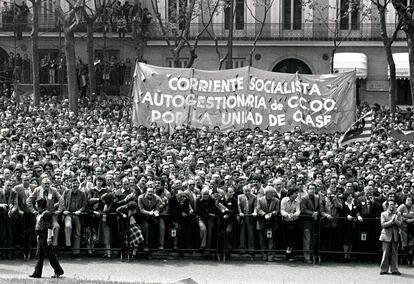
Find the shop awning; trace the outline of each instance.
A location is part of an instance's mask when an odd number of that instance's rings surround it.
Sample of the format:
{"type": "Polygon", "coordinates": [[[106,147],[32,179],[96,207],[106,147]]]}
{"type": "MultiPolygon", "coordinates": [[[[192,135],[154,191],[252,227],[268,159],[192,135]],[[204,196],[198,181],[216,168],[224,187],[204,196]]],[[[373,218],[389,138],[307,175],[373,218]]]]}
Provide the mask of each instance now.
{"type": "MultiPolygon", "coordinates": [[[[396,69],[396,75],[397,79],[409,79],[410,76],[409,59],[408,53],[394,53],[393,56],[394,61],[396,69]]],[[[388,65],[388,78],[390,78],[390,74],[389,67],[388,65]]]]}
{"type": "Polygon", "coordinates": [[[367,56],[363,53],[343,52],[345,53],[335,53],[333,65],[335,73],[342,72],[346,72],[356,70],[357,78],[362,79],[367,79],[367,73],[368,67],[367,69],[368,60],[367,56]]]}

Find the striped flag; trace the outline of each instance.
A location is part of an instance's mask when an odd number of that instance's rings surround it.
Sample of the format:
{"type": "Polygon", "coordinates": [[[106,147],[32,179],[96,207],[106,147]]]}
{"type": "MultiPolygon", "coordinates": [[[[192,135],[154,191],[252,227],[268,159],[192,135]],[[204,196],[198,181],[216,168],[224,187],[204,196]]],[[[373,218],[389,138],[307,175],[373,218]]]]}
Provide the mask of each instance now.
{"type": "Polygon", "coordinates": [[[372,133],[372,111],[369,111],[369,112],[355,122],[342,136],[339,141],[339,144],[341,147],[350,144],[354,142],[358,142],[369,141],[371,137],[372,133]]]}

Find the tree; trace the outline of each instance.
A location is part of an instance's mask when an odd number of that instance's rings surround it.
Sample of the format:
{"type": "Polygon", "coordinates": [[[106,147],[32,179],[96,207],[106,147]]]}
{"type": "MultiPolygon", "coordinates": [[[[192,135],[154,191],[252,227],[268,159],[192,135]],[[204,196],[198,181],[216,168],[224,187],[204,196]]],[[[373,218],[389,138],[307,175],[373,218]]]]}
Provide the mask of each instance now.
{"type": "Polygon", "coordinates": [[[174,10],[169,16],[168,21],[163,21],[158,4],[158,0],[151,0],[152,7],[154,11],[156,20],[165,41],[173,59],[175,67],[180,67],[180,55],[184,48],[187,47],[190,57],[188,62],[186,68],[190,68],[194,63],[198,56],[196,52],[200,38],[210,25],[220,5],[223,0],[177,0],[178,6],[179,8],[174,10]],[[201,27],[191,42],[192,22],[197,17],[201,17],[201,27]]]}
{"type": "Polygon", "coordinates": [[[342,5],[341,0],[336,0],[336,4],[334,6],[327,4],[324,2],[318,2],[311,0],[305,0],[302,5],[309,7],[313,12],[312,17],[312,21],[316,21],[322,25],[325,26],[329,33],[334,35],[332,41],[333,45],[330,58],[330,72],[334,73],[334,55],[344,40],[348,39],[351,35],[353,31],[359,29],[360,24],[371,15],[371,11],[369,7],[364,5],[362,0],[358,1],[349,0],[342,5]],[[349,17],[353,17],[357,19],[352,23],[351,21],[351,26],[347,25],[346,21],[349,17]],[[326,16],[333,12],[334,16],[334,22],[326,16]]]}
{"type": "Polygon", "coordinates": [[[39,35],[38,37],[39,29],[39,13],[41,2],[41,0],[29,0],[32,4],[32,11],[33,15],[32,26],[31,38],[32,46],[32,59],[33,83],[33,87],[34,105],[37,106],[40,104],[41,95],[40,92],[40,79],[39,75],[40,73],[39,50],[38,46],[39,42],[39,35]]]}
{"type": "MultiPolygon", "coordinates": [[[[407,1],[401,0],[392,0],[392,4],[396,11],[401,23],[401,28],[406,35],[408,50],[409,55],[410,77],[410,83],[412,102],[414,105],[414,17],[413,19],[414,13],[414,8],[412,5],[408,6],[407,1]]],[[[386,1],[389,2],[389,0],[386,1]]]]}
{"type": "Polygon", "coordinates": [[[95,57],[94,48],[94,26],[97,20],[105,11],[107,9],[111,7],[115,4],[117,0],[94,0],[94,7],[90,7],[86,2],[81,8],[83,19],[86,24],[87,30],[87,63],[88,67],[89,89],[89,93],[91,97],[93,93],[96,94],[96,78],[94,62],[95,57]]]}
{"type": "Polygon", "coordinates": [[[259,39],[263,32],[268,14],[273,4],[274,0],[254,0],[251,4],[257,8],[262,6],[264,10],[262,19],[258,19],[253,12],[250,6],[249,5],[247,0],[246,1],[246,5],[247,9],[254,20],[255,19],[256,23],[259,23],[260,25],[259,31],[256,33],[251,51],[249,53],[249,66],[252,66],[253,62],[253,56],[256,49],[258,39],[259,39]]]}
{"type": "Polygon", "coordinates": [[[78,111],[78,88],[76,68],[75,40],[74,32],[78,28],[82,14],[81,10],[84,5],[85,0],[65,0],[69,5],[69,10],[66,14],[63,10],[61,5],[61,1],[55,1],[55,13],[61,22],[63,27],[64,39],[65,52],[67,73],[68,91],[69,101],[69,107],[72,112],[77,113],[78,111]]]}
{"type": "Polygon", "coordinates": [[[386,21],[386,12],[389,4],[392,1],[388,0],[371,0],[371,2],[377,9],[379,13],[381,32],[381,36],[385,50],[390,72],[390,83],[389,100],[390,108],[391,112],[396,112],[396,102],[395,102],[397,87],[396,73],[395,64],[392,52],[392,45],[396,39],[398,33],[401,28],[401,22],[402,24],[401,17],[391,37],[388,36],[386,21]]]}

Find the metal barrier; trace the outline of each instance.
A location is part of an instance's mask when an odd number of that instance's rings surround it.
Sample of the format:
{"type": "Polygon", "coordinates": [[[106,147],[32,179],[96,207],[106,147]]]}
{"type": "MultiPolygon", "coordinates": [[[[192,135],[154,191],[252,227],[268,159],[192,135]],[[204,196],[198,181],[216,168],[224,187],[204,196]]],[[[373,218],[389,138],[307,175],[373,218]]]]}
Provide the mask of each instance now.
{"type": "MultiPolygon", "coordinates": [[[[225,219],[221,216],[208,216],[204,224],[200,224],[197,216],[191,215],[180,220],[179,229],[167,213],[159,216],[165,224],[164,229],[164,247],[161,252],[154,243],[159,238],[155,238],[159,233],[153,224],[149,227],[150,231],[147,242],[148,250],[144,250],[144,242],[136,247],[130,247],[129,240],[130,219],[117,213],[107,213],[105,222],[108,222],[110,236],[109,241],[111,246],[94,246],[100,242],[88,243],[91,231],[95,232],[95,238],[100,233],[104,215],[97,217],[87,213],[81,213],[81,240],[79,249],[72,246],[69,250],[107,252],[116,253],[121,260],[129,260],[135,255],[141,255],[143,251],[146,256],[154,252],[160,251],[161,255],[180,255],[199,252],[196,256],[211,254],[224,262],[233,254],[248,254],[253,257],[259,254],[273,257],[285,254],[288,245],[293,247],[292,253],[297,255],[311,255],[313,263],[321,262],[321,258],[325,260],[343,255],[345,259],[351,259],[351,256],[368,257],[377,259],[381,252],[378,239],[381,228],[379,218],[364,218],[362,222],[358,222],[355,218],[350,221],[346,218],[337,217],[332,219],[322,218],[312,222],[309,250],[303,247],[304,233],[303,221],[310,216],[301,216],[298,222],[294,224],[283,220],[280,216],[275,217],[270,223],[266,223],[262,230],[258,231],[256,225],[259,216],[251,215],[237,216],[237,219],[225,219]],[[205,249],[200,251],[200,243],[203,236],[207,239],[205,249]],[[199,236],[201,226],[205,235],[199,236]],[[349,249],[344,250],[345,246],[349,249]]],[[[0,212],[0,256],[7,259],[11,254],[19,251],[28,259],[32,256],[36,243],[34,227],[35,216],[31,214],[17,215],[10,218],[6,212],[0,212]]],[[[62,247],[64,240],[65,226],[64,217],[61,213],[56,219],[59,226],[58,247],[62,247]]],[[[143,215],[135,215],[143,235],[145,228],[143,215]]]]}

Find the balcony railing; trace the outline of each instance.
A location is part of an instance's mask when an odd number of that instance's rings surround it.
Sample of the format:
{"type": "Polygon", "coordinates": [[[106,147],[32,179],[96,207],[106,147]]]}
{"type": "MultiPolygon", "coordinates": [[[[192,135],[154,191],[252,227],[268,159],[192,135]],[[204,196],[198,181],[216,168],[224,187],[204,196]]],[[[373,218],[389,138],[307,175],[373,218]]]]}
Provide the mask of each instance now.
{"type": "MultiPolygon", "coordinates": [[[[265,25],[261,34],[258,40],[281,41],[292,41],[296,40],[309,41],[330,41],[336,38],[340,40],[351,41],[359,40],[368,41],[374,41],[381,40],[381,29],[379,23],[363,23],[358,26],[358,29],[348,30],[339,30],[336,37],[335,28],[335,23],[328,24],[322,23],[309,23],[302,24],[300,29],[285,29],[284,23],[270,23],[265,25]]],[[[142,30],[146,31],[144,36],[148,40],[163,40],[163,34],[160,27],[154,19],[150,26],[135,25],[131,22],[127,24],[127,33],[133,31],[142,30]]],[[[18,28],[23,31],[30,31],[32,24],[32,20],[30,15],[26,22],[19,23],[9,17],[5,17],[0,12],[0,32],[13,32],[18,28]]],[[[259,32],[261,28],[261,24],[250,23],[242,25],[242,30],[235,27],[233,36],[235,40],[253,40],[259,32]]],[[[223,23],[214,23],[209,26],[207,30],[199,38],[203,40],[210,40],[216,38],[220,40],[224,40],[228,38],[228,31],[223,23]]],[[[55,15],[40,15],[39,20],[39,28],[41,32],[59,32],[59,22],[55,15]]],[[[105,24],[102,22],[97,21],[95,25],[95,32],[99,33],[103,33],[105,28],[106,33],[117,33],[117,22],[114,20],[105,24]]],[[[201,24],[191,24],[190,33],[190,39],[194,39],[205,27],[201,24]]],[[[392,34],[395,28],[395,24],[387,24],[387,30],[389,34],[392,34]]],[[[181,32],[168,27],[167,32],[170,37],[175,33],[181,32]]],[[[86,25],[82,24],[78,29],[78,32],[86,32],[86,25]]],[[[400,40],[405,39],[404,32],[401,31],[396,39],[400,40]]]]}

